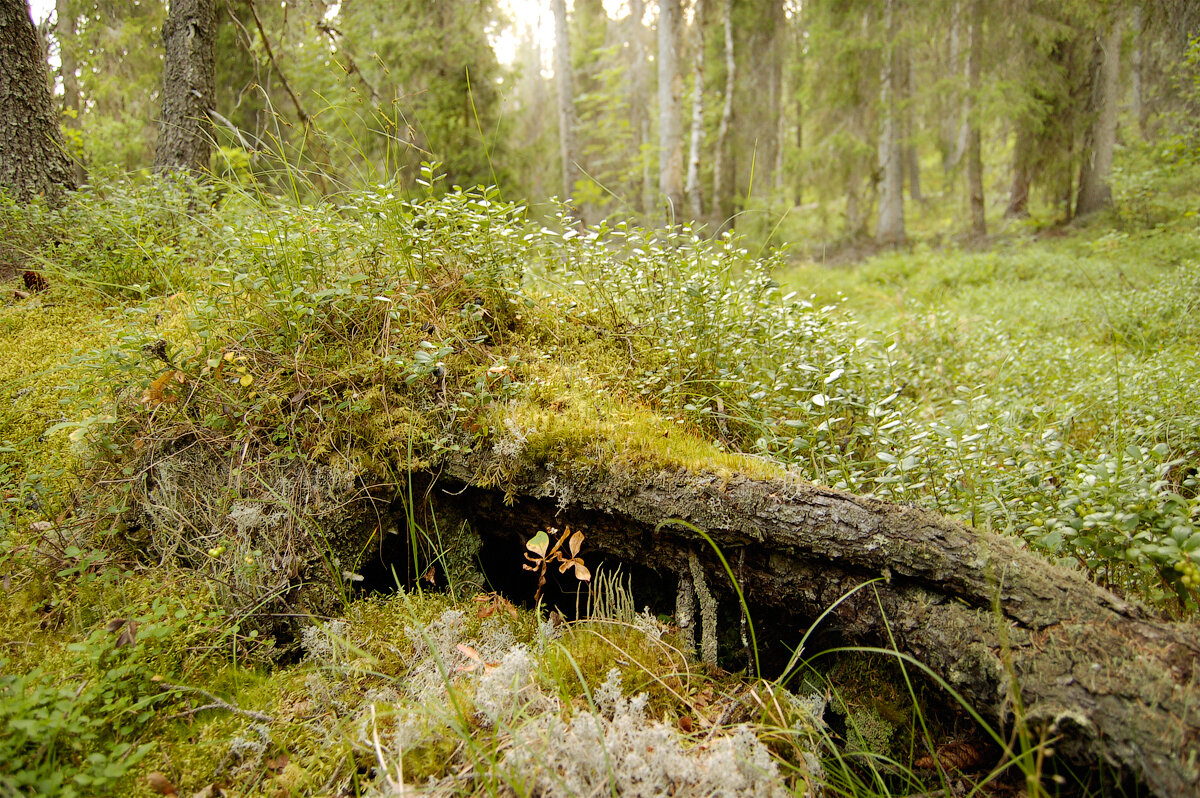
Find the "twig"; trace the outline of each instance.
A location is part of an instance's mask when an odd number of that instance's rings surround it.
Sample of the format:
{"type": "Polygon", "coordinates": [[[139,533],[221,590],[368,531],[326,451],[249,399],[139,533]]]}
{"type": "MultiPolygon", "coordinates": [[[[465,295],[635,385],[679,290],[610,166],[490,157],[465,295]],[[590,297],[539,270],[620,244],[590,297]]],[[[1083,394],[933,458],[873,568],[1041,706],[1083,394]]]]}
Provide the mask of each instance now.
{"type": "MultiPolygon", "coordinates": [[[[348,75],[355,75],[368,91],[372,105],[379,105],[379,93],[363,72],[345,47],[341,47],[339,53],[346,61],[346,71],[348,75]]],[[[316,24],[318,30],[325,33],[333,47],[338,48],[337,36],[342,36],[342,32],[325,21],[321,21],[316,24]]]]}
{"type": "Polygon", "coordinates": [[[221,709],[264,723],[273,723],[275,719],[263,713],[243,709],[227,702],[208,691],[200,688],[163,683],[163,687],[171,691],[199,693],[209,699],[212,703],[196,708],[188,709],[170,716],[165,719],[170,720],[180,717],[194,714],[209,709],[221,709]]]}
{"type": "Polygon", "coordinates": [[[275,57],[273,49],[258,12],[254,0],[246,0],[262,40],[265,51],[272,68],[279,77],[295,107],[299,118],[306,129],[311,126],[311,118],[280,68],[275,57]]]}

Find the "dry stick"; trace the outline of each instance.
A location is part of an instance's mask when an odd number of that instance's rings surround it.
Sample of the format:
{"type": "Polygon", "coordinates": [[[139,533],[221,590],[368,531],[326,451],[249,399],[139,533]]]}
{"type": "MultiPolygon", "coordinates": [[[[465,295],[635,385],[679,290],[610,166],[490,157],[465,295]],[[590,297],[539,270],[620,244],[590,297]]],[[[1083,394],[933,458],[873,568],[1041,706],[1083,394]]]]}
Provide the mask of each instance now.
{"type": "MultiPolygon", "coordinates": [[[[314,128],[311,117],[292,88],[290,83],[281,69],[276,59],[273,49],[258,12],[254,0],[246,0],[263,43],[264,49],[273,70],[280,79],[295,108],[306,134],[314,128]]],[[[314,146],[318,147],[323,155],[327,166],[331,164],[329,154],[314,137],[314,146]]],[[[328,193],[323,175],[318,171],[317,178],[320,183],[320,190],[323,195],[328,193]]]]}
{"type": "Polygon", "coordinates": [[[270,41],[253,0],[246,0],[262,40],[265,51],[272,68],[279,77],[295,108],[298,116],[303,125],[307,128],[311,125],[311,118],[292,88],[289,82],[277,63],[270,41]]]}
{"type": "MultiPolygon", "coordinates": [[[[346,61],[346,70],[348,75],[355,75],[368,91],[372,105],[379,105],[379,95],[374,85],[370,82],[346,49],[342,47],[340,54],[346,61]]],[[[326,34],[333,46],[337,46],[337,37],[342,36],[341,31],[326,22],[321,20],[316,26],[318,30],[326,34]]]]}

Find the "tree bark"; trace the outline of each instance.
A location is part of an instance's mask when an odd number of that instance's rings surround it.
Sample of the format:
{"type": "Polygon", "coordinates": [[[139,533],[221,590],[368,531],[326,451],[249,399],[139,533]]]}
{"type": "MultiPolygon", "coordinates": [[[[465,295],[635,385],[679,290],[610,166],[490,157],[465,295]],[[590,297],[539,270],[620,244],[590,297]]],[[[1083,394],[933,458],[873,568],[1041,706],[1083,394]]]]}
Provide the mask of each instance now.
{"type": "Polygon", "coordinates": [[[895,44],[898,27],[894,8],[895,0],[887,0],[884,6],[883,26],[887,43],[884,56],[880,99],[882,119],[878,147],[878,168],[881,176],[878,216],[875,237],[877,243],[886,246],[897,246],[906,240],[903,197],[903,162],[896,94],[898,79],[898,55],[895,44]]]}
{"type": "Polygon", "coordinates": [[[682,136],[681,77],[679,66],[679,49],[681,18],[681,0],[660,0],[660,10],[658,22],[658,91],[660,122],[659,127],[659,189],[665,203],[668,221],[676,222],[683,215],[684,203],[682,136]]]}
{"type": "Polygon", "coordinates": [[[732,16],[732,0],[725,0],[723,7],[724,50],[725,62],[725,84],[722,110],[714,146],[713,224],[714,232],[718,232],[727,222],[732,223],[733,213],[732,188],[733,172],[728,150],[734,111],[734,99],[736,72],[732,16]]]}
{"type": "Polygon", "coordinates": [[[186,171],[197,175],[208,172],[213,141],[213,125],[208,112],[214,106],[215,86],[215,45],[216,35],[215,0],[172,0],[162,34],[164,45],[163,106],[154,162],[154,170],[159,173],[186,171]]]}
{"type": "Polygon", "coordinates": [[[930,513],[787,479],[765,479],[667,470],[644,476],[587,468],[575,473],[554,464],[511,466],[487,461],[498,456],[486,453],[449,461],[432,497],[468,515],[477,529],[510,541],[515,570],[525,541],[538,529],[566,524],[585,533],[587,562],[615,561],[645,569],[646,584],[679,585],[683,595],[695,557],[705,570],[708,589],[722,602],[737,601],[722,566],[702,536],[670,519],[681,519],[706,532],[730,562],[744,558],[740,580],[762,647],[794,645],[815,618],[854,588],[873,578],[882,579],[839,604],[825,623],[852,643],[896,649],[919,659],[1005,734],[1018,721],[1055,739],[1055,755],[1085,769],[1103,762],[1162,797],[1197,793],[1200,775],[1193,753],[1200,736],[1200,630],[1193,624],[1163,622],[1136,603],[1121,600],[1072,570],[1054,566],[1009,538],[964,526],[930,513]],[[503,490],[474,488],[479,474],[508,473],[503,490]]]}
{"type": "Polygon", "coordinates": [[[694,34],[693,41],[694,50],[692,67],[693,87],[691,124],[686,188],[691,218],[697,220],[702,218],[703,210],[702,190],[700,183],[700,162],[703,133],[704,58],[705,52],[705,41],[704,22],[705,4],[704,0],[696,0],[693,15],[694,34]]]}
{"type": "Polygon", "coordinates": [[[67,191],[76,187],[73,168],[65,150],[64,138],[48,86],[48,70],[44,52],[25,0],[0,0],[0,189],[5,189],[17,202],[28,203],[40,194],[51,206],[61,204],[67,191]]]}
{"type": "MultiPolygon", "coordinates": [[[[940,146],[942,158],[943,176],[946,179],[957,166],[962,154],[959,145],[959,132],[962,125],[961,117],[963,105],[959,91],[947,91],[947,96],[942,104],[943,114],[940,126],[940,146]]],[[[961,62],[961,3],[955,0],[950,4],[947,43],[947,67],[946,72],[956,87],[962,75],[961,62]]],[[[943,194],[948,189],[943,183],[943,194]]]]}
{"type": "Polygon", "coordinates": [[[1076,219],[1112,206],[1112,195],[1109,183],[1116,140],[1119,96],[1119,56],[1121,40],[1121,27],[1119,18],[1114,18],[1109,32],[1100,45],[1099,69],[1094,71],[1093,94],[1093,106],[1097,114],[1084,149],[1075,214],[1076,219]]]}
{"type": "Polygon", "coordinates": [[[551,0],[555,23],[555,74],[558,96],[558,111],[562,184],[562,201],[567,202],[572,197],[577,172],[577,148],[575,132],[576,119],[575,115],[572,66],[565,0],[551,0]]]}
{"type": "Polygon", "coordinates": [[[1032,163],[1034,142],[1034,136],[1029,127],[1030,123],[1024,120],[1018,120],[1016,137],[1013,156],[1013,176],[1009,194],[1009,200],[1004,214],[1005,218],[1024,218],[1029,216],[1028,204],[1033,175],[1032,163]]]}
{"type": "Polygon", "coordinates": [[[984,196],[981,136],[979,112],[979,94],[981,90],[981,65],[983,50],[983,0],[972,0],[971,9],[970,48],[968,59],[967,134],[967,183],[971,230],[972,236],[981,237],[986,235],[986,212],[984,196]]]}
{"type": "Polygon", "coordinates": [[[1132,12],[1132,21],[1131,80],[1131,112],[1138,126],[1140,136],[1144,140],[1148,140],[1144,100],[1143,95],[1143,10],[1141,5],[1134,5],[1132,12]]]}
{"type": "Polygon", "coordinates": [[[916,94],[915,77],[911,56],[906,50],[902,56],[901,73],[903,77],[903,90],[901,94],[906,106],[902,114],[904,140],[902,145],[905,180],[909,187],[909,198],[917,202],[924,202],[920,176],[920,159],[916,141],[916,133],[913,114],[910,104],[916,94]]]}

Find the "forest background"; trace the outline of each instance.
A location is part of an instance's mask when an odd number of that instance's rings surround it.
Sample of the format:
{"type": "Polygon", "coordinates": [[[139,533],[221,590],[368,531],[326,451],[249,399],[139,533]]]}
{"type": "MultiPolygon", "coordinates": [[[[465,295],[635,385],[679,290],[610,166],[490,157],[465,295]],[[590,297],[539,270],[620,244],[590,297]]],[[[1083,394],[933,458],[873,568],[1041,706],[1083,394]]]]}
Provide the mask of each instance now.
{"type": "MultiPolygon", "coordinates": [[[[737,674],[704,675],[663,620],[633,611],[632,583],[605,582],[620,633],[579,624],[555,655],[542,616],[491,592],[469,602],[470,567],[452,578],[435,525],[417,529],[411,474],[470,452],[567,465],[771,473],[924,508],[993,532],[1186,625],[1200,599],[1200,434],[1197,195],[1200,172],[1200,11],[1194,3],[756,0],[517,2],[59,2],[34,8],[78,194],[0,203],[0,279],[25,280],[0,314],[0,527],[7,623],[0,787],[46,793],[157,792],[155,774],[193,790],[217,784],[259,794],[387,791],[396,765],[451,792],[559,784],[578,753],[545,748],[541,761],[512,762],[514,733],[554,740],[552,715],[579,710],[578,691],[610,685],[609,733],[620,716],[644,731],[666,717],[690,756],[708,756],[700,738],[747,695],[737,674]],[[303,550],[314,535],[275,540],[270,524],[243,535],[241,507],[281,501],[241,474],[302,467],[341,468],[409,495],[403,571],[369,575],[360,553],[303,550]],[[164,163],[160,119],[170,98],[169,11],[202,7],[212,13],[214,88],[198,163],[164,163]],[[133,517],[158,500],[147,463],[183,439],[253,464],[185,494],[222,497],[210,507],[180,505],[158,526],[133,517]],[[652,717],[623,703],[622,689],[651,692],[652,717]],[[466,702],[431,714],[426,688],[466,702]],[[530,690],[486,679],[502,661],[530,690]],[[178,165],[201,174],[197,183],[159,179],[178,165]],[[272,731],[255,707],[294,720],[272,731]],[[371,740],[377,706],[391,740],[371,740]],[[426,574],[449,592],[420,595],[426,574]]],[[[761,652],[789,664],[776,682],[753,684],[766,710],[755,728],[790,791],[821,781],[837,795],[949,790],[943,743],[959,734],[964,706],[925,701],[892,662],[853,657],[811,671],[833,709],[799,707],[801,639],[761,652]]],[[[1017,713],[1010,727],[973,731],[1001,765],[975,763],[974,784],[1053,793],[1051,743],[1017,713]]],[[[727,614],[720,661],[761,677],[738,630],[747,608],[727,614]]],[[[527,577],[521,548],[487,575],[527,577]]],[[[1108,795],[1102,767],[1075,790],[1108,795]]]]}
{"type": "MultiPolygon", "coordinates": [[[[573,5],[451,0],[437,3],[237,3],[217,6],[214,170],[283,184],[285,163],[312,171],[322,192],[372,181],[412,190],[422,162],[439,162],[451,185],[496,184],[506,197],[535,203],[566,196],[585,222],[617,217],[702,223],[710,236],[733,227],[759,243],[801,242],[805,248],[871,238],[883,244],[976,234],[1038,209],[1044,221],[1062,222],[1105,205],[1118,111],[1127,116],[1124,139],[1158,138],[1171,121],[1188,124],[1188,43],[1200,12],[1182,0],[1122,4],[1106,2],[789,2],[778,0],[621,3],[581,0],[573,5]]],[[[163,4],[58,1],[42,23],[66,114],[72,152],[82,171],[137,170],[152,164],[161,88],[163,4]]]]}

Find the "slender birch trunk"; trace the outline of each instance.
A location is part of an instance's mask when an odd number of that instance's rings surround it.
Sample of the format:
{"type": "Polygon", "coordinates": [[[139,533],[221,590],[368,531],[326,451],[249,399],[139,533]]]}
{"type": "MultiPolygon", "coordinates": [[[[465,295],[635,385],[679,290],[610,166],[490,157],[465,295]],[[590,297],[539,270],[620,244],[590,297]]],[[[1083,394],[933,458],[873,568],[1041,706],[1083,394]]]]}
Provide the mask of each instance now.
{"type": "Polygon", "coordinates": [[[693,88],[690,138],[686,190],[690,207],[690,214],[693,219],[700,219],[703,214],[702,190],[700,183],[700,162],[703,133],[703,111],[705,36],[704,25],[705,0],[696,0],[693,19],[694,29],[693,44],[694,48],[692,68],[693,88]]]}
{"type": "Polygon", "coordinates": [[[577,164],[576,124],[569,33],[565,0],[552,0],[552,9],[555,21],[555,73],[557,89],[561,168],[562,176],[562,201],[569,201],[574,191],[574,185],[578,169],[577,164]]]}
{"type": "Polygon", "coordinates": [[[682,131],[681,75],[679,68],[679,43],[681,16],[681,0],[660,0],[660,13],[658,23],[658,91],[660,120],[659,129],[659,188],[666,206],[667,218],[672,222],[680,220],[684,210],[682,131]]]}
{"type": "Polygon", "coordinates": [[[892,246],[903,243],[906,238],[904,216],[903,191],[903,166],[896,95],[898,72],[898,55],[895,43],[898,28],[895,15],[895,0],[885,0],[883,26],[888,42],[885,54],[881,87],[881,107],[882,121],[878,147],[878,166],[881,177],[878,216],[875,237],[878,244],[892,246]]]}

